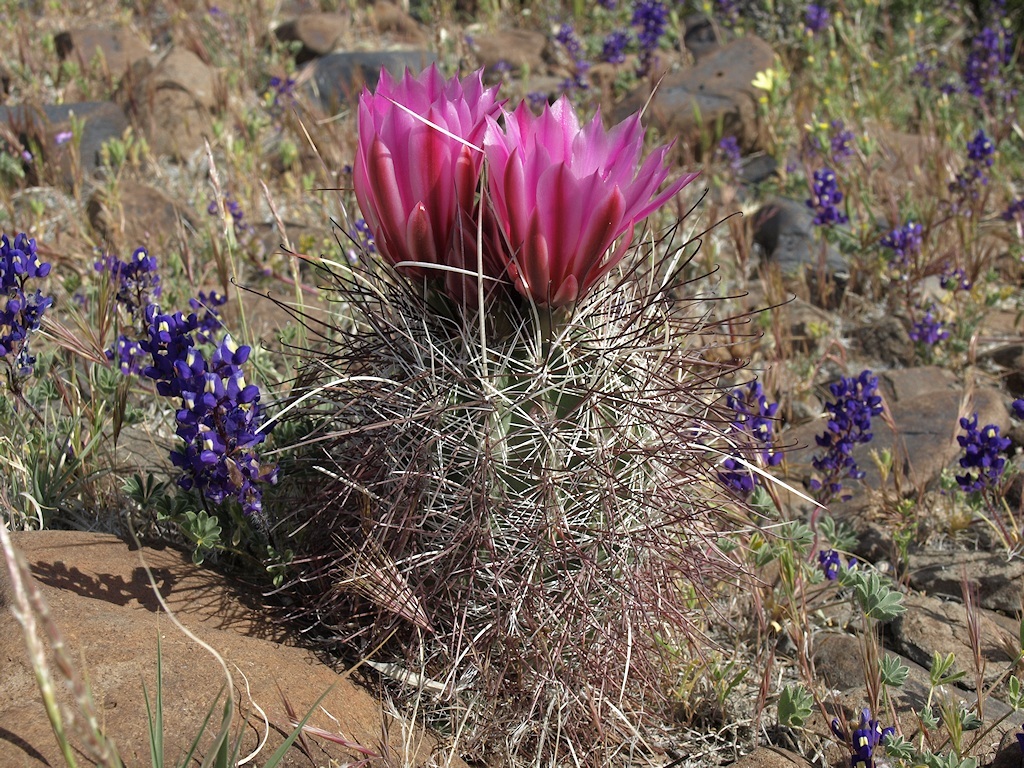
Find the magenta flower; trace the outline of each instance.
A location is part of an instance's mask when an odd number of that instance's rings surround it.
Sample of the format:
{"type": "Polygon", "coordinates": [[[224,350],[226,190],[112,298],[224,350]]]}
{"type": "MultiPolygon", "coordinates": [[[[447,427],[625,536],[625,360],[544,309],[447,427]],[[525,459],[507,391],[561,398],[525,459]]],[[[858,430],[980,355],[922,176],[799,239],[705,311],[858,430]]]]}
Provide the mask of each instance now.
{"type": "Polygon", "coordinates": [[[506,113],[504,130],[490,117],[484,142],[488,164],[488,185],[494,213],[512,254],[507,270],[517,290],[540,306],[558,307],[575,302],[621,260],[630,244],[636,224],[663,205],[699,174],[686,174],[658,193],[670,170],[664,165],[669,146],[658,148],[638,168],[645,133],[637,114],[607,131],[598,115],[582,129],[571,103],[564,96],[537,118],[522,104],[514,113],[506,113]]]}
{"type": "MultiPolygon", "coordinates": [[[[384,70],[375,93],[364,90],[358,106],[358,147],[353,173],[355,196],[379,251],[409,277],[445,280],[460,286],[463,277],[431,268],[433,264],[476,270],[475,224],[476,190],[484,154],[468,145],[479,147],[486,128],[485,118],[498,112],[497,88],[484,89],[481,71],[462,79],[445,80],[434,65],[415,78],[408,70],[397,84],[384,70]]],[[[493,260],[492,267],[495,277],[501,272],[500,260],[493,260]]]]}

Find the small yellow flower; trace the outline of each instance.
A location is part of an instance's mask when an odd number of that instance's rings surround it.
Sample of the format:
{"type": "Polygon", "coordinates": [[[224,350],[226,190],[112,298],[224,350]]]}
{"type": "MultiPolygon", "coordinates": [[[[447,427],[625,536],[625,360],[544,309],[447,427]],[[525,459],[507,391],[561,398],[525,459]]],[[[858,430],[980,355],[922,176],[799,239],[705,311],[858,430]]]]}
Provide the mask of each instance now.
{"type": "Polygon", "coordinates": [[[765,91],[769,93],[773,91],[778,77],[777,72],[773,69],[769,69],[758,72],[751,84],[755,88],[765,91]]]}

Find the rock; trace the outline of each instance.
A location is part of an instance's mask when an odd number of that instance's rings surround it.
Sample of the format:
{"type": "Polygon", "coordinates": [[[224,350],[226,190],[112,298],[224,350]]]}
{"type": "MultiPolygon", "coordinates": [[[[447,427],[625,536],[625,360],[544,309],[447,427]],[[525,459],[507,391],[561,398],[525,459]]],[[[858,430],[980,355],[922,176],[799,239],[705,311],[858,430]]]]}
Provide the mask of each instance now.
{"type": "MultiPolygon", "coordinates": [[[[966,612],[962,604],[913,593],[905,596],[906,611],[892,622],[892,631],[897,650],[922,666],[929,667],[934,653],[946,654],[954,653],[956,660],[953,670],[964,672],[965,676],[961,683],[972,689],[974,685],[974,672],[973,653],[969,644],[966,612]]],[[[1015,633],[1000,625],[998,615],[979,607],[980,652],[985,664],[985,681],[988,685],[1002,676],[1012,657],[1007,651],[1008,647],[1016,648],[1018,643],[1015,633]]]]}
{"type": "Polygon", "coordinates": [[[698,62],[717,52],[722,46],[721,36],[724,31],[721,27],[716,25],[708,16],[700,13],[686,15],[684,22],[684,28],[683,43],[685,48],[694,58],[698,62]]]}
{"type": "Polygon", "coordinates": [[[196,224],[196,217],[161,190],[148,185],[124,179],[117,186],[117,196],[113,200],[105,189],[96,189],[87,202],[86,210],[90,223],[103,239],[112,253],[120,253],[123,260],[139,246],[145,246],[153,252],[166,252],[170,244],[177,241],[183,222],[194,228],[196,224]]]}
{"type": "Polygon", "coordinates": [[[369,12],[371,24],[377,34],[394,40],[401,43],[418,47],[425,47],[429,41],[427,36],[417,22],[399,6],[385,0],[377,0],[369,12]]]}
{"type": "Polygon", "coordinates": [[[811,764],[799,755],[778,747],[758,747],[755,751],[732,764],[733,768],[811,768],[811,764]]]}
{"type": "MultiPolygon", "coordinates": [[[[645,113],[645,120],[657,128],[661,135],[680,137],[680,151],[700,159],[702,142],[710,138],[712,147],[722,136],[717,134],[707,137],[707,131],[717,131],[720,124],[722,135],[735,136],[745,152],[761,148],[757,115],[757,105],[760,92],[751,85],[757,73],[771,68],[775,61],[775,55],[768,43],[755,36],[747,36],[730,42],[700,61],[697,66],[666,76],[645,113]]],[[[620,121],[643,108],[650,97],[650,89],[645,84],[632,92],[614,111],[614,120],[620,121]]]]}
{"type": "Polygon", "coordinates": [[[276,37],[283,42],[297,42],[299,46],[294,58],[298,64],[303,64],[313,59],[334,52],[339,43],[351,30],[352,22],[349,16],[336,13],[321,13],[305,13],[278,26],[275,31],[276,37]]]}
{"type": "Polygon", "coordinates": [[[911,586],[923,592],[945,596],[960,600],[962,595],[961,583],[965,572],[970,584],[977,590],[976,597],[978,605],[988,610],[999,611],[1008,615],[1021,614],[1024,591],[1024,562],[1018,559],[1008,561],[1004,555],[976,552],[958,552],[953,558],[950,552],[919,552],[910,554],[908,570],[911,586]]]}
{"type": "Polygon", "coordinates": [[[774,157],[766,153],[760,152],[744,158],[738,177],[741,183],[748,186],[755,186],[777,174],[778,164],[774,157]]]}
{"type": "MultiPolygon", "coordinates": [[[[223,656],[233,673],[237,703],[250,725],[242,730],[242,755],[252,751],[265,727],[254,706],[262,707],[270,721],[270,738],[261,755],[270,755],[290,729],[282,695],[301,717],[328,688],[322,708],[338,718],[346,739],[379,752],[385,739],[398,759],[421,763],[429,757],[431,739],[416,734],[407,742],[420,745],[406,753],[398,727],[389,738],[382,722],[381,705],[358,687],[317,660],[311,652],[297,646],[287,631],[260,611],[258,597],[215,572],[194,566],[187,555],[171,549],[132,551],[114,536],[79,532],[42,531],[12,534],[16,547],[23,551],[52,616],[53,623],[65,637],[73,665],[88,678],[105,732],[114,739],[127,766],[150,763],[147,720],[141,682],[154,696],[158,633],[162,649],[165,754],[177,760],[198,730],[224,679],[216,661],[168,621],[150,587],[141,560],[150,566],[158,589],[180,621],[223,656]]],[[[8,611],[0,612],[0,717],[5,735],[0,740],[0,765],[40,766],[62,762],[38,693],[19,625],[8,611]]],[[[312,754],[306,758],[297,748],[289,752],[282,766],[336,764],[363,757],[327,741],[307,735],[312,754]]],[[[309,724],[335,733],[340,726],[316,711],[309,724]]],[[[69,704],[72,698],[58,678],[58,697],[69,704]]]]}
{"type": "Polygon", "coordinates": [[[914,347],[903,322],[891,315],[884,315],[875,321],[850,330],[850,336],[856,350],[866,359],[876,361],[886,367],[903,366],[911,365],[914,360],[914,347]]]}
{"type": "Polygon", "coordinates": [[[843,632],[822,632],[814,636],[813,653],[816,675],[822,679],[828,687],[842,692],[854,689],[865,684],[861,645],[862,641],[857,636],[843,632]]]}
{"type": "Polygon", "coordinates": [[[979,362],[984,361],[990,362],[1005,372],[1002,377],[1011,395],[1015,398],[1024,397],[1024,344],[1014,343],[988,350],[979,355],[979,362]]]}
{"type": "Polygon", "coordinates": [[[150,55],[149,45],[135,31],[123,26],[94,25],[75,28],[56,34],[54,40],[58,56],[62,61],[70,59],[77,62],[83,74],[88,75],[97,63],[103,75],[116,83],[132,65],[150,55]]]}
{"type": "Polygon", "coordinates": [[[783,328],[787,330],[786,338],[792,350],[804,353],[813,353],[820,347],[820,341],[828,336],[828,332],[837,327],[840,321],[836,315],[799,298],[794,297],[788,301],[775,308],[768,310],[779,317],[783,328]]]}
{"type": "MultiPolygon", "coordinates": [[[[102,165],[102,147],[108,140],[121,138],[129,124],[123,111],[116,103],[101,101],[57,105],[0,107],[0,122],[6,122],[26,147],[32,142],[43,151],[44,157],[35,161],[41,167],[54,168],[60,181],[69,189],[75,182],[75,166],[72,160],[73,143],[57,145],[56,135],[72,130],[72,117],[82,125],[78,148],[78,168],[85,178],[91,175],[102,165]]],[[[38,184],[39,178],[30,165],[30,178],[38,184]]]]}
{"type": "Polygon", "coordinates": [[[500,80],[503,68],[508,67],[510,72],[517,76],[536,75],[543,73],[545,69],[543,56],[547,43],[547,38],[542,32],[524,29],[500,29],[495,31],[473,35],[471,39],[471,48],[476,57],[478,65],[484,69],[487,80],[500,80]]]}
{"type": "Polygon", "coordinates": [[[175,46],[162,55],[150,57],[135,64],[123,81],[117,98],[135,118],[155,154],[166,154],[176,159],[185,159],[203,147],[204,137],[209,130],[211,113],[221,107],[224,102],[221,83],[215,72],[190,50],[175,46]]]}
{"type": "Polygon", "coordinates": [[[386,69],[395,78],[401,77],[407,67],[417,73],[438,60],[435,53],[425,50],[393,50],[389,51],[361,51],[333,53],[318,59],[307,66],[313,69],[308,85],[324,110],[331,113],[354,106],[364,85],[375,89],[381,69],[386,69]]]}
{"type": "Polygon", "coordinates": [[[777,266],[785,278],[803,284],[803,290],[816,305],[823,306],[836,306],[849,276],[849,267],[845,258],[833,247],[815,236],[814,216],[804,203],[788,198],[774,198],[759,209],[752,218],[753,240],[761,248],[769,263],[777,266]]]}

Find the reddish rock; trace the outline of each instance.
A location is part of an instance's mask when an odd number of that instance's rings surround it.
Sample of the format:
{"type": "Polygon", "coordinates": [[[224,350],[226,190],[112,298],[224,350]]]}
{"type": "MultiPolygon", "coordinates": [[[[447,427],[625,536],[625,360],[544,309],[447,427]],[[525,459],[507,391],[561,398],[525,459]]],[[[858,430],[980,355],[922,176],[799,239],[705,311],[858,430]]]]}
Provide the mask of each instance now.
{"type": "MultiPolygon", "coordinates": [[[[150,763],[147,717],[141,684],[154,696],[158,634],[162,645],[165,755],[176,762],[199,729],[225,678],[215,660],[168,621],[149,585],[142,561],[151,569],[159,591],[180,621],[223,656],[233,674],[237,701],[249,725],[242,730],[242,756],[255,749],[265,727],[256,707],[263,708],[272,726],[261,756],[270,755],[290,729],[282,694],[301,717],[324,691],[331,690],[309,723],[379,753],[387,743],[398,762],[403,762],[402,728],[394,728],[387,734],[380,704],[346,678],[317,660],[313,653],[298,646],[291,634],[261,613],[258,596],[214,572],[194,566],[187,555],[171,549],[130,551],[124,543],[110,535],[75,532],[44,531],[13,534],[15,546],[23,552],[48,604],[54,624],[64,636],[72,662],[88,679],[105,732],[114,739],[126,766],[150,763]]],[[[0,765],[38,766],[63,764],[42,706],[20,627],[6,608],[0,614],[0,765]]],[[[308,735],[309,755],[293,747],[282,766],[309,766],[344,763],[362,757],[356,752],[308,735]]],[[[433,741],[415,734],[410,741],[419,753],[408,757],[418,765],[426,760],[433,741]]],[[[71,697],[58,678],[58,697],[71,705],[71,697]]],[[[0,599],[5,595],[6,568],[0,570],[0,599]]]]}
{"type": "Polygon", "coordinates": [[[275,34],[281,42],[298,42],[300,46],[295,56],[296,62],[301,64],[334,51],[344,36],[348,34],[352,26],[351,19],[347,16],[335,13],[305,13],[276,27],[275,34]]]}
{"type": "Polygon", "coordinates": [[[118,96],[128,112],[134,116],[155,154],[166,154],[178,158],[188,157],[203,146],[203,138],[208,133],[211,113],[221,107],[224,102],[221,83],[215,72],[194,53],[184,48],[172,47],[164,55],[151,57],[136,63],[123,81],[118,96]]]}
{"type": "Polygon", "coordinates": [[[389,37],[398,42],[421,47],[428,43],[428,38],[419,24],[407,13],[398,6],[385,0],[378,0],[370,11],[370,18],[374,29],[378,34],[389,37]]]}
{"type": "Polygon", "coordinates": [[[54,38],[57,53],[61,60],[72,60],[78,63],[83,73],[91,73],[97,60],[103,74],[117,81],[130,67],[150,54],[149,46],[134,30],[124,27],[95,25],[76,28],[59,33],[54,38]]]}
{"type": "Polygon", "coordinates": [[[543,55],[547,42],[545,35],[537,31],[522,29],[502,29],[494,32],[473,35],[471,47],[480,67],[484,68],[487,75],[494,75],[497,65],[508,66],[513,73],[520,75],[527,73],[536,76],[545,70],[543,55]]]}
{"type": "Polygon", "coordinates": [[[152,250],[167,251],[166,247],[177,240],[183,222],[194,228],[196,221],[195,216],[182,205],[175,201],[160,189],[130,180],[122,180],[117,186],[117,195],[113,198],[106,189],[97,189],[89,198],[86,209],[90,223],[104,241],[110,252],[121,254],[121,258],[125,258],[138,247],[144,246],[152,250]]]}
{"type": "Polygon", "coordinates": [[[799,755],[778,747],[758,747],[755,751],[732,764],[733,768],[811,768],[811,763],[799,755]]]}

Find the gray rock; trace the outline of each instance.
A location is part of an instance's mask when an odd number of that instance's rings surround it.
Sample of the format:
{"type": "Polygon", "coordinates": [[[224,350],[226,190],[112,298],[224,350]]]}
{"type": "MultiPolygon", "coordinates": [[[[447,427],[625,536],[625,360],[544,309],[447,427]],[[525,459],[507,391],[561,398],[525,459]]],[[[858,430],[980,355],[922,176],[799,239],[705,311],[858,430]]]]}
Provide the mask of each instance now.
{"type": "Polygon", "coordinates": [[[373,90],[376,86],[382,69],[386,69],[394,77],[400,77],[407,68],[417,73],[438,60],[435,53],[425,50],[394,50],[390,51],[361,51],[333,53],[318,59],[306,66],[313,68],[309,82],[313,94],[324,110],[330,113],[353,107],[356,103],[364,85],[373,90]]]}
{"type": "Polygon", "coordinates": [[[1012,343],[979,354],[979,361],[986,361],[990,362],[1003,371],[1003,379],[1011,395],[1016,398],[1024,397],[1024,344],[1018,343],[1012,343]]]}
{"type": "Polygon", "coordinates": [[[688,14],[684,21],[685,30],[683,37],[683,43],[685,48],[694,58],[698,62],[716,53],[722,46],[723,28],[717,25],[708,17],[702,13],[688,14]]]}
{"type": "MultiPolygon", "coordinates": [[[[930,665],[934,653],[946,654],[953,653],[956,659],[953,670],[965,673],[960,685],[972,689],[974,685],[974,670],[973,653],[968,640],[968,627],[965,608],[959,603],[913,593],[905,596],[906,612],[892,622],[893,637],[898,651],[926,668],[930,665]]],[[[985,664],[984,679],[987,685],[1002,676],[1012,658],[1007,651],[1007,647],[1016,647],[1016,636],[999,623],[1004,619],[979,607],[980,634],[980,654],[985,664]]]]}
{"type": "MultiPolygon", "coordinates": [[[[754,36],[747,36],[728,43],[701,60],[696,66],[665,77],[645,113],[645,118],[663,135],[680,137],[680,151],[700,158],[704,135],[721,125],[721,134],[735,136],[744,150],[751,151],[761,147],[757,107],[759,92],[751,85],[757,73],[773,67],[776,55],[766,42],[754,36]]],[[[631,93],[614,111],[615,120],[620,121],[643,108],[650,97],[650,88],[644,84],[631,93]]],[[[716,134],[710,137],[713,144],[722,137],[716,134]]]]}
{"type": "Polygon", "coordinates": [[[752,218],[754,242],[762,249],[769,263],[778,267],[784,277],[805,283],[808,294],[814,303],[820,306],[835,306],[842,295],[849,273],[848,261],[833,247],[816,236],[812,213],[803,202],[787,198],[774,198],[759,209],[752,218]]]}
{"type": "Polygon", "coordinates": [[[965,572],[969,582],[977,591],[976,596],[979,605],[983,608],[1012,615],[1020,613],[1022,609],[1021,599],[1024,594],[1024,561],[1017,559],[1008,561],[1004,555],[981,552],[960,552],[953,556],[948,552],[920,552],[911,554],[909,560],[909,573],[911,586],[924,592],[960,599],[962,594],[961,583],[965,572]]]}
{"type": "MultiPolygon", "coordinates": [[[[37,158],[36,162],[56,169],[60,180],[69,188],[74,181],[74,166],[71,161],[70,144],[58,146],[55,139],[58,134],[72,129],[72,117],[82,124],[78,148],[79,169],[87,177],[101,166],[103,144],[111,139],[121,138],[129,124],[123,111],[116,103],[101,101],[57,105],[0,107],[0,121],[5,122],[26,147],[32,142],[42,150],[44,158],[37,158]]],[[[34,182],[39,182],[30,165],[29,176],[34,182]]]]}
{"type": "Polygon", "coordinates": [[[898,318],[891,315],[885,315],[875,321],[850,330],[850,338],[858,352],[866,359],[876,361],[887,367],[912,365],[914,358],[914,346],[903,323],[898,318]]]}

